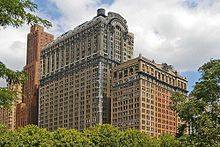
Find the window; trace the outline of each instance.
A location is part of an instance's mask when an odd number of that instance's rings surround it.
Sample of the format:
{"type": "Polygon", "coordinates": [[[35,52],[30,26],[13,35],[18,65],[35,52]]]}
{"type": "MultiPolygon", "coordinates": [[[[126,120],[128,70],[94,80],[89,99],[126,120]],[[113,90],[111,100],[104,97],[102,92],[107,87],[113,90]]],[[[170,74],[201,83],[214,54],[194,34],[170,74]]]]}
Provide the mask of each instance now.
{"type": "Polygon", "coordinates": [[[127,77],[128,75],[128,71],[127,67],[124,71],[124,77],[127,77]]]}
{"type": "Polygon", "coordinates": [[[122,78],[122,71],[119,71],[119,79],[122,78]]]}

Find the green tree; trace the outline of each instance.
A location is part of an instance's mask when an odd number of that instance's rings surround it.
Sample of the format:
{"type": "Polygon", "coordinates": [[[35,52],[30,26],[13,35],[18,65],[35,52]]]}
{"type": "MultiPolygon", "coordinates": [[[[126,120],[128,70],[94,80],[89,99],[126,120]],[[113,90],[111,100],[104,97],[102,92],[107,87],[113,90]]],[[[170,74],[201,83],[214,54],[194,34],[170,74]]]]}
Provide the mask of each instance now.
{"type": "Polygon", "coordinates": [[[173,106],[170,107],[176,110],[179,116],[182,120],[187,122],[179,128],[179,132],[178,137],[189,146],[220,146],[220,88],[220,59],[213,59],[203,65],[203,66],[198,69],[201,74],[201,78],[196,84],[193,90],[188,97],[185,96],[179,93],[174,94],[172,98],[175,102],[173,106]],[[190,128],[189,135],[184,135],[184,131],[187,127],[190,128]]]}
{"type": "Polygon", "coordinates": [[[148,134],[144,133],[134,129],[128,129],[124,131],[123,131],[120,137],[120,141],[119,139],[120,145],[118,146],[125,147],[146,147],[144,146],[150,147],[154,147],[158,146],[157,141],[158,140],[156,140],[148,134]]]}
{"type": "Polygon", "coordinates": [[[17,133],[14,131],[8,130],[5,126],[1,125],[0,126],[0,146],[3,147],[10,147],[19,146],[20,143],[19,140],[17,133]]]}
{"type": "Polygon", "coordinates": [[[40,128],[34,125],[29,125],[27,126],[19,129],[15,131],[16,135],[16,136],[18,139],[17,144],[16,142],[14,146],[18,146],[33,147],[39,146],[46,147],[53,147],[53,134],[45,129],[40,128]]]}
{"type": "MultiPolygon", "coordinates": [[[[10,26],[17,27],[21,26],[25,24],[31,25],[36,24],[41,24],[46,27],[49,27],[53,25],[47,20],[41,18],[34,14],[33,14],[37,9],[37,5],[31,1],[29,0],[0,0],[0,27],[5,27],[10,26]]],[[[11,69],[7,68],[0,60],[0,79],[7,79],[5,80],[9,83],[8,84],[14,83],[12,84],[18,84],[16,83],[22,84],[26,80],[26,76],[23,72],[10,70],[11,69]]],[[[15,97],[16,99],[16,92],[12,91],[7,88],[3,87],[0,87],[0,108],[5,107],[10,107],[15,97]]]]}
{"type": "Polygon", "coordinates": [[[0,26],[5,27],[10,26],[17,27],[21,26],[26,23],[26,24],[30,25],[37,24],[41,24],[46,27],[51,27],[52,25],[49,21],[41,18],[34,14],[32,13],[35,12],[37,9],[37,5],[31,1],[29,0],[0,0],[0,26]]]}
{"type": "Polygon", "coordinates": [[[106,147],[119,146],[119,140],[121,133],[122,132],[117,129],[111,125],[105,124],[103,125],[95,125],[95,126],[88,129],[83,132],[86,137],[93,143],[93,146],[106,147]]]}
{"type": "MultiPolygon", "coordinates": [[[[37,9],[37,5],[29,0],[0,0],[0,27],[4,28],[8,26],[18,27],[23,25],[26,24],[30,25],[37,24],[41,24],[46,27],[49,27],[53,25],[47,20],[41,18],[34,14],[33,14],[37,9]]],[[[26,79],[26,74],[25,76],[24,72],[16,71],[11,70],[8,68],[0,61],[0,79],[6,79],[7,83],[10,84],[23,84],[26,79]]],[[[0,108],[8,108],[12,105],[12,101],[16,98],[17,92],[9,89],[5,87],[0,87],[0,108]]]]}
{"type": "Polygon", "coordinates": [[[160,145],[160,147],[180,147],[181,145],[178,139],[177,141],[177,138],[174,138],[176,137],[170,134],[162,134],[158,139],[158,141],[160,145]]]}
{"type": "Polygon", "coordinates": [[[92,146],[92,142],[80,132],[76,130],[72,129],[69,130],[62,128],[59,129],[53,132],[53,146],[60,147],[64,147],[62,146],[69,147],[79,147],[92,146]]]}
{"type": "MultiPolygon", "coordinates": [[[[25,73],[23,72],[18,71],[14,71],[8,68],[2,63],[0,61],[0,78],[6,80],[8,84],[22,84],[26,81],[27,77],[25,73]]],[[[11,106],[13,100],[16,98],[17,92],[11,90],[6,87],[0,87],[0,107],[6,107],[6,108],[11,106]]]]}
{"type": "Polygon", "coordinates": [[[114,127],[110,125],[97,125],[93,127],[89,128],[83,132],[78,131],[73,129],[66,129],[60,128],[54,132],[50,132],[46,130],[33,125],[30,125],[23,128],[21,128],[15,131],[11,131],[7,129],[3,126],[0,126],[0,146],[8,147],[15,146],[24,146],[30,147],[34,146],[51,147],[55,146],[58,147],[73,147],[71,146],[78,147],[95,147],[93,146],[102,147],[176,147],[180,146],[179,142],[173,135],[165,134],[159,137],[154,137],[147,134],[134,129],[130,129],[123,131],[121,131],[114,127]]]}

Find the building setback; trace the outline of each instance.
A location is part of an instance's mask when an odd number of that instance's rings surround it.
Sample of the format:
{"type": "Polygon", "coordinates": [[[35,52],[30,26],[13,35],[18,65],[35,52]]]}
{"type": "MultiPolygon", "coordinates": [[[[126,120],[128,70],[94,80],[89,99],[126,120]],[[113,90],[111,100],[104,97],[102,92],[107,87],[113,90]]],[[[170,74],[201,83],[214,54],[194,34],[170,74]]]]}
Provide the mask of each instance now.
{"type": "Polygon", "coordinates": [[[38,120],[38,91],[39,85],[40,55],[40,50],[47,44],[54,40],[54,36],[46,32],[44,32],[44,28],[41,26],[37,25],[33,25],[30,30],[30,32],[27,37],[27,50],[26,65],[23,70],[27,73],[28,77],[28,79],[24,85],[23,90],[23,94],[22,103],[18,106],[18,110],[17,112],[18,114],[17,119],[18,123],[17,128],[22,127],[28,124],[36,124],[37,126],[38,120]]]}
{"type": "Polygon", "coordinates": [[[186,78],[181,77],[172,67],[165,64],[158,64],[145,58],[140,55],[139,57],[123,63],[118,66],[113,68],[112,77],[111,102],[111,122],[113,125],[122,129],[135,128],[141,131],[146,132],[152,135],[159,135],[163,133],[171,133],[175,134],[177,130],[178,123],[181,123],[174,111],[170,110],[169,106],[172,102],[170,98],[173,92],[178,91],[182,93],[187,94],[187,82],[186,78]]]}
{"type": "Polygon", "coordinates": [[[125,62],[133,57],[133,34],[128,32],[127,22],[122,16],[114,12],[110,12],[106,15],[104,9],[98,9],[97,14],[91,21],[88,21],[65,33],[44,48],[41,52],[41,74],[40,81],[39,114],[39,126],[51,130],[57,129],[58,127],[71,128],[82,130],[96,124],[110,123],[110,103],[111,71],[112,67],[124,62],[125,62]]]}

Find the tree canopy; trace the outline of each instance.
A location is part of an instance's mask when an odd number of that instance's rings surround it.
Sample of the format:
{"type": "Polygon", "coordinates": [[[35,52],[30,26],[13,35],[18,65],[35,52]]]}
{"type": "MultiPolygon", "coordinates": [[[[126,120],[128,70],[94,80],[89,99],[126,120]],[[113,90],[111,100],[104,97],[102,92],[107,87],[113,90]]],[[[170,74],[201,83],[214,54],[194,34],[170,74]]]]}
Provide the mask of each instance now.
{"type": "Polygon", "coordinates": [[[61,128],[55,131],[51,132],[33,125],[30,125],[20,129],[13,131],[8,130],[4,127],[0,127],[0,146],[30,146],[61,147],[65,146],[68,147],[93,147],[97,146],[102,147],[176,147],[181,146],[180,142],[173,136],[169,134],[163,135],[157,138],[145,133],[133,129],[129,129],[124,131],[119,130],[119,129],[107,124],[105,125],[97,125],[93,127],[89,128],[82,132],[72,129],[67,129],[61,128]]]}
{"type": "MultiPolygon", "coordinates": [[[[22,71],[14,71],[8,68],[1,62],[0,63],[0,78],[6,80],[8,84],[22,84],[26,81],[27,77],[25,73],[22,71]]],[[[0,87],[0,107],[7,107],[11,106],[11,105],[13,101],[16,97],[17,95],[16,91],[11,91],[13,90],[8,89],[8,87],[0,87]]]]}
{"type": "MultiPolygon", "coordinates": [[[[39,17],[33,13],[37,10],[37,5],[30,0],[0,0],[0,27],[6,27],[8,26],[19,27],[25,24],[31,25],[36,24],[40,24],[46,27],[49,27],[53,25],[47,20],[39,17]]],[[[23,84],[26,79],[26,75],[22,72],[18,71],[14,71],[8,68],[0,61],[0,79],[4,79],[6,80],[8,84],[23,84]]],[[[0,107],[9,107],[16,96],[16,92],[11,90],[6,87],[0,87],[0,107]]]]}
{"type": "Polygon", "coordinates": [[[52,25],[49,21],[38,16],[33,13],[38,9],[36,8],[38,8],[36,4],[29,0],[0,0],[0,26],[4,27],[11,26],[15,27],[19,27],[26,23],[26,24],[31,25],[36,24],[40,24],[46,27],[51,27],[52,25]]]}
{"type": "Polygon", "coordinates": [[[180,130],[178,137],[192,146],[220,146],[220,59],[213,59],[199,68],[199,72],[201,73],[201,77],[194,87],[193,91],[190,93],[189,97],[183,95],[177,92],[172,98],[176,103],[171,107],[176,110],[179,116],[186,124],[182,125],[179,130],[180,130]],[[184,135],[184,130],[188,127],[189,129],[189,135],[184,135]]]}

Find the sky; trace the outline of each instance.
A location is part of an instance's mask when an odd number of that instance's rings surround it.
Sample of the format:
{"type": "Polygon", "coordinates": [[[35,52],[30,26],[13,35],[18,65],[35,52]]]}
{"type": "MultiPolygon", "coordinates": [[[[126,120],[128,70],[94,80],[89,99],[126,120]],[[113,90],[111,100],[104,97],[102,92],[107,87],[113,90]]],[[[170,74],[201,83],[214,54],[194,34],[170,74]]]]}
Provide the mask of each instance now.
{"type": "MultiPolygon", "coordinates": [[[[220,58],[220,0],[136,0],[56,0],[33,0],[38,6],[38,10],[36,14],[44,18],[49,20],[53,23],[53,27],[47,30],[45,30],[53,34],[57,37],[65,32],[70,30],[86,21],[91,20],[96,14],[96,10],[99,8],[105,8],[108,13],[110,11],[120,13],[127,21],[129,31],[134,33],[135,37],[134,57],[138,56],[140,53],[147,58],[154,60],[158,63],[166,63],[172,65],[182,75],[187,77],[189,82],[189,91],[191,91],[194,84],[199,79],[200,75],[197,71],[199,67],[212,58],[220,58]]],[[[8,27],[5,29],[0,29],[0,61],[2,61],[9,67],[16,70],[20,70],[24,67],[26,58],[26,37],[29,30],[29,26],[25,25],[23,27],[17,28],[8,27]]]]}

